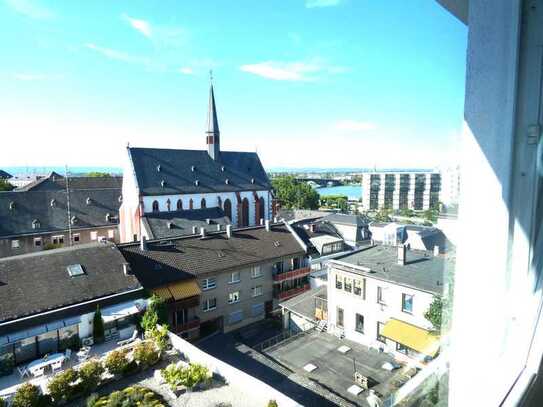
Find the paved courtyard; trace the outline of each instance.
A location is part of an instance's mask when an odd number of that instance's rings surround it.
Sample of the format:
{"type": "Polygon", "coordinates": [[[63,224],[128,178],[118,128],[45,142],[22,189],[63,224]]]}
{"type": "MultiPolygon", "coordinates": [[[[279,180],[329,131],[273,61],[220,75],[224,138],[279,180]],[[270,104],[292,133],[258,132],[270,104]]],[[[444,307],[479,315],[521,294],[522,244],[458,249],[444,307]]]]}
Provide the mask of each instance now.
{"type": "Polygon", "coordinates": [[[345,339],[341,340],[331,334],[312,332],[284,342],[265,350],[264,353],[296,373],[306,376],[337,395],[359,405],[367,405],[365,400],[367,395],[364,391],[358,397],[348,393],[347,389],[354,384],[354,369],[369,379],[369,387],[373,389],[384,396],[388,396],[392,389],[389,382],[400,372],[392,373],[381,368],[384,362],[391,362],[395,359],[389,355],[345,339]],[[311,363],[317,367],[313,372],[304,371],[304,366],[311,363]],[[344,354],[338,351],[339,346],[346,346],[352,349],[344,354]]]}

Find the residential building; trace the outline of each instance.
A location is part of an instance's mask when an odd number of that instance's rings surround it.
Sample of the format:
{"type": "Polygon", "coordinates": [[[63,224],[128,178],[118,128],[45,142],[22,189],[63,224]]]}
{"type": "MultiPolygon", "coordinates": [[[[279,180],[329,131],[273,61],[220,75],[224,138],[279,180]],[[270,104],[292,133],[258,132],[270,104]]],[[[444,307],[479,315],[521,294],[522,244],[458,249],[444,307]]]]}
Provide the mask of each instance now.
{"type": "Polygon", "coordinates": [[[81,244],[101,240],[119,241],[118,226],[118,211],[122,201],[121,188],[121,179],[117,177],[76,177],[67,179],[54,175],[35,182],[17,190],[6,192],[0,192],[0,257],[10,256],[39,251],[50,248],[81,244]]]}
{"type": "Polygon", "coordinates": [[[454,250],[454,245],[440,228],[429,226],[410,224],[401,224],[393,222],[387,223],[372,222],[369,228],[371,232],[371,240],[376,243],[393,246],[404,245],[410,249],[433,252],[437,250],[438,253],[444,253],[454,250]]]}
{"type": "Polygon", "coordinates": [[[442,186],[440,196],[440,201],[446,208],[450,208],[458,205],[459,201],[460,189],[460,165],[445,167],[440,170],[442,186]]]}
{"type": "Polygon", "coordinates": [[[278,302],[309,290],[308,276],[310,271],[305,248],[285,224],[271,224],[267,220],[266,225],[234,230],[230,224],[225,230],[212,232],[203,231],[200,236],[186,236],[167,239],[121,244],[119,248],[131,266],[132,271],[145,288],[167,301],[170,329],[186,338],[193,339],[218,330],[226,332],[265,318],[277,307],[278,302]]]}
{"type": "Polygon", "coordinates": [[[292,332],[306,331],[314,328],[321,320],[328,321],[327,306],[327,285],[322,285],[293,298],[280,303],[279,305],[282,311],[283,323],[283,328],[292,332]]]}
{"type": "Polygon", "coordinates": [[[92,243],[0,259],[0,347],[0,370],[7,369],[11,366],[33,360],[44,355],[62,351],[68,348],[77,349],[81,340],[93,336],[93,319],[96,308],[100,308],[104,322],[106,340],[117,340],[131,337],[136,327],[135,316],[141,312],[145,306],[143,287],[131,273],[126,261],[114,244],[108,243],[92,243]]]}
{"type": "Polygon", "coordinates": [[[350,214],[344,214],[334,213],[326,216],[322,219],[332,224],[343,238],[346,244],[354,248],[366,241],[370,239],[369,226],[370,221],[366,216],[350,214]]]}
{"type": "Polygon", "coordinates": [[[370,172],[362,174],[362,205],[364,210],[369,211],[374,211],[382,208],[396,210],[401,209],[424,210],[438,206],[440,201],[441,181],[441,173],[434,171],[427,172],[370,172]]]}
{"type": "Polygon", "coordinates": [[[53,172],[45,173],[19,174],[15,174],[9,178],[9,183],[17,188],[23,188],[29,185],[34,184],[39,181],[45,179],[58,179],[63,177],[56,172],[52,171],[53,172]]]}
{"type": "Polygon", "coordinates": [[[423,251],[408,250],[405,246],[396,247],[379,245],[363,249],[331,261],[329,265],[328,292],[328,320],[329,330],[344,336],[351,340],[392,353],[398,358],[423,363],[435,357],[439,351],[439,337],[432,333],[432,325],[424,316],[434,298],[443,296],[445,282],[443,277],[445,268],[453,266],[455,260],[423,251]]]}
{"type": "MultiPolygon", "coordinates": [[[[159,213],[162,220],[171,217],[173,225],[179,219],[187,215],[186,211],[208,208],[219,208],[233,225],[240,227],[254,226],[272,218],[272,201],[271,184],[257,154],[250,152],[233,152],[220,150],[220,134],[215,103],[213,86],[210,86],[208,124],[206,135],[207,150],[185,150],[127,147],[128,159],[124,170],[123,189],[124,200],[120,212],[120,221],[121,241],[126,242],[138,240],[142,237],[149,238],[155,234],[149,227],[149,221],[143,220],[159,213]]],[[[183,230],[175,230],[183,234],[183,230]]]]}

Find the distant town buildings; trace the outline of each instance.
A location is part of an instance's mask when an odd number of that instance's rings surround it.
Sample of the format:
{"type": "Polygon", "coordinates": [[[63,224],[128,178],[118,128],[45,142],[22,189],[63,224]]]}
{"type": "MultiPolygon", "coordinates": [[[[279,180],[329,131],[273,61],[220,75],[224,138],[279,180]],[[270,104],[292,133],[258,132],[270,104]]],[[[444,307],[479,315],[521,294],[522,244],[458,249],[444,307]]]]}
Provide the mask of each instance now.
{"type": "Polygon", "coordinates": [[[441,181],[441,173],[434,171],[429,172],[370,172],[362,174],[362,183],[363,193],[362,202],[363,210],[368,211],[375,211],[383,208],[397,210],[405,209],[420,210],[426,210],[430,208],[438,207],[440,201],[441,181]]]}
{"type": "Polygon", "coordinates": [[[440,170],[442,183],[442,187],[440,197],[440,201],[444,204],[446,208],[456,205],[458,205],[459,201],[460,189],[460,168],[457,164],[456,166],[445,167],[440,170]]]}
{"type": "Polygon", "coordinates": [[[192,234],[192,224],[185,222],[181,218],[188,218],[192,221],[202,221],[208,223],[206,211],[196,212],[201,209],[216,208],[215,217],[222,220],[205,227],[209,230],[217,230],[217,224],[230,223],[238,227],[254,226],[272,218],[272,201],[271,184],[257,154],[250,152],[236,152],[222,151],[220,147],[220,134],[215,103],[213,86],[211,85],[209,99],[208,124],[206,135],[207,150],[183,150],[127,147],[128,160],[124,170],[123,187],[123,201],[120,211],[120,235],[123,242],[135,241],[145,237],[163,237],[163,228],[156,225],[159,219],[169,227],[176,235],[192,234]]]}

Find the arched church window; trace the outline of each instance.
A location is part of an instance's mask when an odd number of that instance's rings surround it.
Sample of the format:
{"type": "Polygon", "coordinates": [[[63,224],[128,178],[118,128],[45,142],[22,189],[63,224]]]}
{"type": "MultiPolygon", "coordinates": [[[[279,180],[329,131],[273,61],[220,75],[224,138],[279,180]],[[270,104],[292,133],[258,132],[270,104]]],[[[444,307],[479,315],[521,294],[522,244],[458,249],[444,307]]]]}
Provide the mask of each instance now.
{"type": "Polygon", "coordinates": [[[191,209],[192,211],[193,207],[193,200],[192,197],[189,201],[189,209],[191,209]]]}
{"type": "Polygon", "coordinates": [[[230,219],[228,220],[232,221],[232,209],[231,202],[229,199],[225,199],[224,203],[223,208],[225,215],[230,219]]]}
{"type": "Polygon", "coordinates": [[[152,207],[152,211],[155,212],[159,212],[159,204],[157,200],[155,200],[154,202],[153,200],[152,207]]]}
{"type": "Polygon", "coordinates": [[[206,208],[206,202],[205,198],[202,198],[201,203],[201,208],[206,208]]]}
{"type": "Polygon", "coordinates": [[[239,222],[241,227],[247,227],[249,224],[249,200],[245,197],[242,201],[241,221],[242,222],[239,222]]]}
{"type": "Polygon", "coordinates": [[[171,209],[171,202],[169,198],[168,198],[166,202],[167,210],[168,211],[172,210],[171,209]]]}
{"type": "Polygon", "coordinates": [[[177,205],[176,203],[177,210],[182,210],[183,208],[183,204],[181,199],[178,199],[177,201],[177,205]]]}

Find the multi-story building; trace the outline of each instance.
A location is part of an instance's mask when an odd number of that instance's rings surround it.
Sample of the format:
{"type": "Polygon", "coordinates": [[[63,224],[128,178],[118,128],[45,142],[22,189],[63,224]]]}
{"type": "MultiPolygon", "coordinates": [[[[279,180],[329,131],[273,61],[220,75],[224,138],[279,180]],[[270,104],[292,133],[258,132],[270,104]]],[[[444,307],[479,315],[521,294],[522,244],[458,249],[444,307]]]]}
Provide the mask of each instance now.
{"type": "Polygon", "coordinates": [[[460,168],[458,165],[444,168],[440,169],[442,183],[442,187],[440,197],[440,201],[444,204],[446,208],[451,206],[458,205],[459,201],[460,189],[460,168]]]}
{"type": "Polygon", "coordinates": [[[378,210],[382,208],[389,209],[403,209],[424,210],[438,206],[440,201],[441,181],[441,173],[433,171],[431,172],[371,172],[362,174],[362,206],[364,210],[369,211],[378,210]]]}
{"type": "Polygon", "coordinates": [[[399,358],[423,362],[435,357],[439,351],[439,336],[433,333],[433,326],[424,316],[435,297],[442,297],[444,290],[444,269],[452,265],[452,259],[434,255],[430,252],[409,250],[404,246],[373,246],[352,253],[329,262],[328,289],[327,293],[329,330],[344,336],[348,339],[395,354],[399,358]]]}
{"type": "Polygon", "coordinates": [[[6,192],[0,192],[0,257],[12,256],[57,247],[81,244],[104,239],[118,242],[118,212],[122,201],[121,190],[121,179],[117,177],[77,177],[66,179],[56,174],[51,175],[17,190],[6,192]]]}
{"type": "Polygon", "coordinates": [[[138,243],[120,244],[119,248],[131,266],[132,271],[144,287],[164,299],[168,307],[170,329],[190,340],[217,330],[229,331],[264,318],[277,308],[279,301],[290,298],[309,289],[308,277],[310,270],[306,255],[306,248],[286,224],[271,224],[267,220],[266,225],[233,230],[230,224],[225,230],[212,232],[203,231],[201,235],[186,236],[162,240],[142,241],[138,243]]]}
{"type": "Polygon", "coordinates": [[[180,216],[187,217],[187,211],[209,208],[218,208],[231,223],[239,227],[259,225],[264,220],[271,220],[272,202],[271,184],[257,154],[250,152],[240,152],[220,151],[220,135],[214,96],[213,86],[211,86],[209,99],[208,126],[206,133],[207,150],[186,150],[127,147],[128,160],[124,170],[123,189],[123,202],[120,212],[120,223],[121,241],[126,242],[140,240],[142,236],[148,238],[155,234],[150,231],[144,218],[160,215],[162,219],[172,218],[171,223],[179,235],[184,234],[182,228],[176,227],[180,216]]]}

